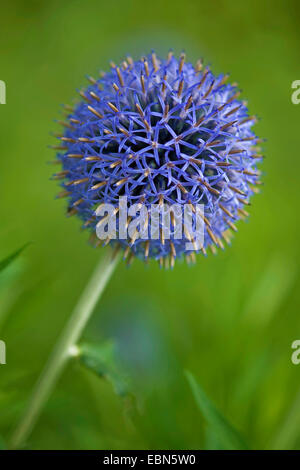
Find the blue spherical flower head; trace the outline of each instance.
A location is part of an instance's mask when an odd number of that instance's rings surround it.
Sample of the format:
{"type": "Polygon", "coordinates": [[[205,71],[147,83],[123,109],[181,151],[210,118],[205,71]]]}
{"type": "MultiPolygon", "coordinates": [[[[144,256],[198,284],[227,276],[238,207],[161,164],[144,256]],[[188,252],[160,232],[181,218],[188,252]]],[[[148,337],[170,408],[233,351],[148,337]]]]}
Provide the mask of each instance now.
{"type": "MultiPolygon", "coordinates": [[[[110,72],[101,74],[101,79],[88,78],[91,84],[85,91],[79,91],[82,99],[69,113],[64,135],[59,138],[64,142],[57,157],[62,162],[63,170],[55,176],[62,179],[63,192],[59,195],[68,197],[68,215],[76,214],[83,220],[83,226],[89,229],[97,245],[102,241],[95,236],[98,227],[108,219],[98,211],[105,204],[111,204],[116,210],[110,216],[117,216],[121,195],[128,210],[135,204],[142,204],[149,216],[152,207],[177,205],[182,208],[188,203],[192,208],[200,204],[204,207],[201,215],[203,222],[204,242],[199,251],[206,255],[206,248],[210,247],[214,253],[217,247],[223,248],[223,240],[229,242],[229,233],[236,230],[236,221],[248,215],[244,208],[259,183],[256,165],[261,159],[257,147],[259,140],[251,129],[256,119],[248,115],[246,104],[238,99],[240,94],[235,85],[226,84],[228,75],[214,76],[208,67],[203,68],[201,60],[195,65],[186,62],[184,53],[177,59],[170,53],[166,59],[160,59],[153,54],[134,62],[130,57],[118,67],[112,64],[110,72]]],[[[164,221],[160,218],[156,237],[151,236],[150,216],[142,233],[118,237],[121,230],[120,222],[116,222],[116,237],[107,236],[105,243],[123,247],[125,256],[136,256],[142,259],[153,258],[160,260],[161,264],[172,263],[184,254],[189,260],[195,256],[193,250],[187,248],[187,242],[194,241],[191,234],[184,226],[181,237],[175,236],[176,222],[171,218],[169,239],[163,236],[164,221]]],[[[192,211],[192,228],[196,223],[196,211],[192,211]]],[[[133,218],[128,215],[127,225],[133,218]]]]}

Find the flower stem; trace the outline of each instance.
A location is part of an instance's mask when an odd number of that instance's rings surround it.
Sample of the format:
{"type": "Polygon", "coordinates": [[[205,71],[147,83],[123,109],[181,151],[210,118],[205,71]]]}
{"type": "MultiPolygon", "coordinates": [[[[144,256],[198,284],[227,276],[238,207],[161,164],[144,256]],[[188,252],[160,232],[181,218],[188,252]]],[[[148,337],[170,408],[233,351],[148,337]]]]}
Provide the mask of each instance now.
{"type": "Polygon", "coordinates": [[[100,262],[92,275],[60,337],[54,348],[52,353],[36,385],[24,414],[11,438],[10,448],[15,449],[20,447],[24,444],[31,433],[38,419],[42,409],[47,401],[67,362],[71,356],[70,352],[76,344],[108,282],[118,262],[120,256],[118,255],[113,258],[110,252],[100,262]]]}

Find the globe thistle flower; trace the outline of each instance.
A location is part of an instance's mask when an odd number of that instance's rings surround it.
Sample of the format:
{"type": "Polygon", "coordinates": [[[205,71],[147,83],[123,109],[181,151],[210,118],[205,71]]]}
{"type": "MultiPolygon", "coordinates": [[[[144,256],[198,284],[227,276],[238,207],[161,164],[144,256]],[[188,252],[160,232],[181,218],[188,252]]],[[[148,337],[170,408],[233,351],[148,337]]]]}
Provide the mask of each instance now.
{"type": "MultiPolygon", "coordinates": [[[[256,117],[249,116],[246,103],[239,100],[240,93],[235,85],[226,84],[228,76],[223,74],[215,76],[208,67],[204,68],[200,60],[195,66],[186,62],[184,53],[177,59],[170,52],[166,59],[160,59],[153,53],[135,62],[129,57],[119,67],[112,63],[110,72],[102,73],[98,80],[89,77],[90,85],[83,91],[79,92],[82,99],[74,108],[68,108],[67,122],[61,122],[65,129],[59,146],[58,161],[62,163],[62,171],[54,176],[62,181],[63,190],[58,196],[68,198],[68,215],[76,214],[83,220],[83,227],[90,230],[96,245],[101,243],[95,234],[97,225],[105,218],[98,215],[97,209],[104,203],[110,203],[118,210],[119,198],[126,195],[128,207],[136,203],[144,204],[148,212],[153,204],[204,205],[204,243],[200,251],[205,255],[208,246],[214,253],[217,247],[224,248],[223,241],[230,242],[229,232],[237,230],[236,221],[249,215],[244,208],[260,183],[257,164],[262,158],[257,149],[258,139],[252,129],[256,117]]],[[[161,220],[160,237],[156,239],[135,236],[124,239],[106,239],[104,244],[111,244],[124,249],[124,257],[155,258],[162,264],[174,263],[175,259],[185,255],[188,261],[195,257],[195,252],[186,249],[186,242],[191,239],[190,233],[185,230],[181,239],[176,239],[172,230],[168,241],[163,238],[161,220]]]]}

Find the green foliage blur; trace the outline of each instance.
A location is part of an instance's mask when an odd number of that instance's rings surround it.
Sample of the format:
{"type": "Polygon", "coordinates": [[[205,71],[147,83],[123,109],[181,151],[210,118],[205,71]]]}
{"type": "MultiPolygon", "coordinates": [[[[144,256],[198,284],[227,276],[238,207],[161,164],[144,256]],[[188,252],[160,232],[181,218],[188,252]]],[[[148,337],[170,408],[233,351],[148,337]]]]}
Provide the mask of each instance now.
{"type": "Polygon", "coordinates": [[[173,270],[163,271],[155,263],[145,266],[138,260],[128,269],[121,261],[84,334],[83,341],[101,344],[114,343],[118,366],[129,380],[135,399],[129,404],[115,390],[113,384],[76,361],[69,364],[26,445],[30,449],[183,449],[224,448],[207,416],[198,407],[184,371],[190,370],[218,411],[243,437],[251,449],[300,449],[300,367],[291,363],[292,341],[300,339],[299,286],[299,153],[300,107],[291,103],[291,83],[299,78],[300,6],[296,0],[280,1],[195,0],[137,1],[66,1],[13,0],[1,5],[0,50],[0,79],[6,81],[7,105],[0,105],[0,261],[28,242],[32,242],[0,275],[0,339],[7,343],[7,365],[0,365],[0,435],[4,442],[8,439],[22,413],[38,376],[92,271],[106,248],[91,249],[77,219],[65,217],[65,201],[54,199],[59,186],[49,178],[56,168],[50,163],[55,153],[47,147],[56,143],[50,133],[58,131],[61,103],[71,103],[78,89],[87,83],[85,77],[106,69],[110,60],[117,62],[129,54],[135,58],[154,49],[160,56],[172,48],[178,54],[184,49],[190,62],[203,57],[216,73],[230,72],[232,81],[238,82],[252,114],[258,115],[257,134],[266,138],[262,192],[253,198],[248,223],[241,222],[231,247],[207,258],[199,256],[194,267],[179,262],[173,270]]]}

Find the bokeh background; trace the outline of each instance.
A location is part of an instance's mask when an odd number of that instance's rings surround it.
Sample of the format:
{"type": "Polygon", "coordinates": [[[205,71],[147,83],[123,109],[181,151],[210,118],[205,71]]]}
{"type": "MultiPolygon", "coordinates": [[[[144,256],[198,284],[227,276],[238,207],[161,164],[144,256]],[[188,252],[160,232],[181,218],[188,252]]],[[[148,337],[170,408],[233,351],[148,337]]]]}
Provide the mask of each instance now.
{"type": "Polygon", "coordinates": [[[219,410],[243,435],[251,449],[300,449],[300,367],[291,363],[291,343],[300,337],[299,290],[299,145],[300,107],[291,103],[291,83],[299,77],[300,4],[296,0],[268,1],[197,0],[107,1],[12,1],[1,5],[0,50],[0,77],[7,85],[7,105],[0,105],[0,260],[27,242],[32,242],[17,260],[0,274],[0,338],[7,344],[7,365],[0,365],[0,434],[5,441],[14,429],[42,367],[104,249],[91,249],[77,219],[65,219],[65,201],[55,200],[58,185],[51,180],[53,152],[48,146],[56,143],[51,134],[59,129],[54,119],[60,118],[60,104],[72,102],[78,88],[86,84],[85,74],[97,75],[99,69],[107,69],[109,60],[117,62],[129,53],[135,58],[154,49],[162,56],[172,47],[177,54],[184,49],[190,62],[202,56],[216,73],[230,72],[232,81],[237,81],[249,103],[250,113],[258,115],[257,134],[266,138],[263,185],[261,193],[253,197],[249,222],[241,222],[231,247],[205,259],[199,255],[196,266],[178,264],[174,270],[166,271],[151,263],[147,268],[138,260],[129,269],[121,262],[84,334],[84,340],[100,344],[113,340],[122,372],[129,377],[137,409],[129,418],[124,400],[114,392],[112,385],[76,362],[69,364],[26,445],[30,449],[183,449],[219,447],[207,431],[206,421],[197,407],[183,371],[190,370],[219,410]]]}

